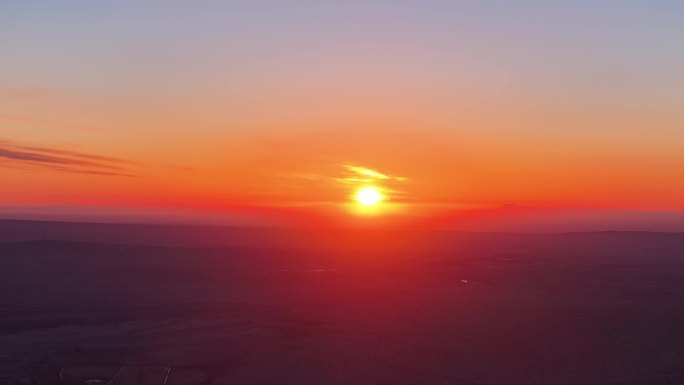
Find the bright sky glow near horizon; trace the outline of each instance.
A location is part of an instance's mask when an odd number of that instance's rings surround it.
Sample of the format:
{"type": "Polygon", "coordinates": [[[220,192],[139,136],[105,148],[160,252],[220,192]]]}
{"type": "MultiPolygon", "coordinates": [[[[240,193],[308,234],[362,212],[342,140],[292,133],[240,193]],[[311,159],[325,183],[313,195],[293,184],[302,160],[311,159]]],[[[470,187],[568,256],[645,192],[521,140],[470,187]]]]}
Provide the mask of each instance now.
{"type": "Polygon", "coordinates": [[[249,208],[320,207],[345,203],[365,183],[379,186],[392,204],[433,208],[519,206],[684,211],[684,2],[671,0],[489,1],[195,1],[25,1],[3,1],[0,13],[0,206],[54,206],[187,208],[200,207],[249,208]]]}

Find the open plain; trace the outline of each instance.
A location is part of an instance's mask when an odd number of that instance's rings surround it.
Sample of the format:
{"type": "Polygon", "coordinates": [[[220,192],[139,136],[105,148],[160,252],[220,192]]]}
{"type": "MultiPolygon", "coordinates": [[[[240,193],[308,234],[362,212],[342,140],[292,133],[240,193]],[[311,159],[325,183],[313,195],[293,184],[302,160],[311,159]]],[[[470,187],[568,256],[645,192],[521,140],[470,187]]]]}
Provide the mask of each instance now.
{"type": "Polygon", "coordinates": [[[66,366],[133,367],[168,367],[180,374],[178,384],[277,384],[296,385],[509,384],[657,385],[684,384],[684,234],[619,232],[548,234],[422,233],[350,231],[329,236],[275,230],[129,225],[104,225],[6,221],[0,224],[0,374],[3,382],[28,381],[51,385],[59,383],[58,371],[66,366]]]}

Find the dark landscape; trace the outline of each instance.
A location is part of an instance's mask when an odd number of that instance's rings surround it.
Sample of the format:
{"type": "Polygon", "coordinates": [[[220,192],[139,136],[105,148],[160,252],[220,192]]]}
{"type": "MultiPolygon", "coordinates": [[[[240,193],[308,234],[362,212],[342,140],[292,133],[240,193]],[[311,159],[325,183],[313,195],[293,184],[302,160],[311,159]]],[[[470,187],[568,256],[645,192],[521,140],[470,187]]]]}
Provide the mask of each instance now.
{"type": "Polygon", "coordinates": [[[513,234],[371,230],[302,231],[265,228],[92,224],[16,221],[0,221],[0,375],[3,383],[57,384],[63,367],[152,367],[162,377],[167,367],[176,384],[514,384],[653,385],[684,384],[684,233],[610,232],[550,234],[513,234]]]}

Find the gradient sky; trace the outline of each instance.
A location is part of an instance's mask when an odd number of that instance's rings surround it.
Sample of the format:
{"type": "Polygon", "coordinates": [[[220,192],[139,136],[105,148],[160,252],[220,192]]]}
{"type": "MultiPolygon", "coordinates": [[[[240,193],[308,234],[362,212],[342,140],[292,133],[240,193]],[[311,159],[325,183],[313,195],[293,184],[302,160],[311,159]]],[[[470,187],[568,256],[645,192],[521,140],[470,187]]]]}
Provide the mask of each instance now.
{"type": "Polygon", "coordinates": [[[320,207],[346,201],[367,169],[383,175],[374,179],[397,205],[443,208],[509,205],[683,211],[684,199],[684,2],[676,0],[482,1],[166,1],[9,1],[0,4],[0,205],[7,207],[218,207],[233,208],[320,207]]]}

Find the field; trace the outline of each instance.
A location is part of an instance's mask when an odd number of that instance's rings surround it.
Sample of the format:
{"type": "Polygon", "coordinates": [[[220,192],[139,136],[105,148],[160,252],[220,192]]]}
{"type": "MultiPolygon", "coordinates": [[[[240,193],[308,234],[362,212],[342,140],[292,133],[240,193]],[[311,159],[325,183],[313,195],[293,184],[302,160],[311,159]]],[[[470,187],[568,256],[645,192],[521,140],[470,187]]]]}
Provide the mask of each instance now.
{"type": "Polygon", "coordinates": [[[684,383],[684,234],[619,232],[546,234],[421,233],[409,232],[352,231],[328,235],[260,229],[71,224],[0,221],[0,382],[23,380],[57,385],[61,367],[167,367],[190,377],[176,384],[277,384],[296,385],[509,384],[656,385],[684,383]]]}

